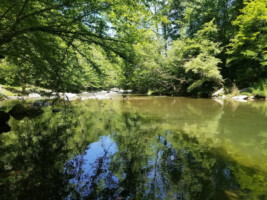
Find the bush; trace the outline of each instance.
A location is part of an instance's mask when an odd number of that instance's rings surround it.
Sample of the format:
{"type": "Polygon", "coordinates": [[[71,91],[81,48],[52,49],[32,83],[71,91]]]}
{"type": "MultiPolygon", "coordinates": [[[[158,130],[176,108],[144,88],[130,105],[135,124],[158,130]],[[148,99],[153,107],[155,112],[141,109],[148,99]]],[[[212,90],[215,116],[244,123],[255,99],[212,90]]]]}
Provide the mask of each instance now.
{"type": "Polygon", "coordinates": [[[252,93],[254,95],[258,97],[267,97],[267,79],[263,80],[262,80],[257,83],[253,86],[252,93]]]}

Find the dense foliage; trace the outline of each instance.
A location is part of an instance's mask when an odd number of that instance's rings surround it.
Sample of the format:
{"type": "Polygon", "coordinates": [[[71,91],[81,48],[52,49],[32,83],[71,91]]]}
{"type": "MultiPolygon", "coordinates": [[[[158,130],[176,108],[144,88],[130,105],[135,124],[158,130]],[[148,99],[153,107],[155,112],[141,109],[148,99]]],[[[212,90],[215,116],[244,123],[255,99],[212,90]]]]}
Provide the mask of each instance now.
{"type": "Polygon", "coordinates": [[[145,93],[151,90],[156,94],[166,94],[208,96],[214,91],[224,85],[228,87],[235,85],[240,88],[256,86],[259,81],[266,82],[267,72],[267,0],[199,0],[195,1],[181,0],[141,0],[135,1],[115,0],[99,0],[95,1],[81,0],[77,1],[63,0],[32,1],[28,0],[1,0],[0,8],[0,84],[19,86],[24,88],[28,85],[42,86],[57,91],[77,91],[101,88],[119,87],[145,93]]]}

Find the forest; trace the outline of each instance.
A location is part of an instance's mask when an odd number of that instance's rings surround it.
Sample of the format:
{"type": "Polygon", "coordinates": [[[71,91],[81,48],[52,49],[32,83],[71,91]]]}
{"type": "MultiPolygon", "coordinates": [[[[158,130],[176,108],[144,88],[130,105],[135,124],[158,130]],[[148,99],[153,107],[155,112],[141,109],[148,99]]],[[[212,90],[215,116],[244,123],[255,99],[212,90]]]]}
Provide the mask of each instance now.
{"type": "Polygon", "coordinates": [[[169,95],[203,97],[210,97],[212,93],[223,87],[227,93],[232,93],[239,89],[248,88],[247,92],[259,97],[267,97],[267,0],[113,0],[0,0],[0,84],[4,87],[21,87],[23,93],[28,86],[47,88],[57,92],[70,92],[93,91],[115,87],[132,90],[136,93],[160,95],[169,95]]]}

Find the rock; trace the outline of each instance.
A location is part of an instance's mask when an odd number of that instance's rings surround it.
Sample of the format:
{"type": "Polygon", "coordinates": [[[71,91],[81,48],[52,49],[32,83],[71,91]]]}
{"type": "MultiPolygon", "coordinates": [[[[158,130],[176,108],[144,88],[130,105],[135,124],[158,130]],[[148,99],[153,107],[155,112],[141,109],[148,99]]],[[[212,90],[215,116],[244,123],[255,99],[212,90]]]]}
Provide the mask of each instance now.
{"type": "Polygon", "coordinates": [[[9,114],[3,111],[0,111],[0,124],[2,124],[8,122],[10,118],[9,114]]]}
{"type": "Polygon", "coordinates": [[[89,93],[87,92],[82,92],[82,95],[89,95],[89,93]]]}
{"type": "Polygon", "coordinates": [[[221,88],[221,89],[217,91],[212,94],[212,97],[216,97],[220,96],[224,94],[224,88],[221,88]]]}
{"type": "Polygon", "coordinates": [[[25,117],[33,118],[43,113],[44,111],[42,109],[31,106],[32,107],[24,107],[23,105],[19,104],[15,105],[9,112],[9,114],[17,120],[21,120],[25,117]]]}
{"type": "Polygon", "coordinates": [[[54,113],[61,112],[63,110],[59,109],[52,109],[53,114],[54,113]]]}
{"type": "Polygon", "coordinates": [[[122,94],[126,92],[124,90],[120,90],[119,89],[118,94],[122,94]]]}
{"type": "Polygon", "coordinates": [[[36,93],[32,93],[28,95],[30,99],[31,98],[42,98],[41,95],[40,95],[36,93]]]}
{"type": "Polygon", "coordinates": [[[114,92],[118,92],[121,91],[117,88],[113,88],[111,89],[110,90],[110,91],[114,92]]]}
{"type": "Polygon", "coordinates": [[[239,95],[241,96],[236,96],[232,97],[232,99],[237,101],[246,102],[246,101],[248,98],[248,96],[246,95],[239,95]]]}
{"type": "Polygon", "coordinates": [[[64,99],[69,100],[77,99],[78,97],[78,95],[73,93],[66,93],[62,96],[64,96],[64,99]]]}
{"type": "Polygon", "coordinates": [[[116,92],[110,91],[109,94],[112,95],[119,94],[116,92]]]}
{"type": "Polygon", "coordinates": [[[19,98],[19,96],[8,96],[7,99],[12,100],[18,100],[19,98]]]}

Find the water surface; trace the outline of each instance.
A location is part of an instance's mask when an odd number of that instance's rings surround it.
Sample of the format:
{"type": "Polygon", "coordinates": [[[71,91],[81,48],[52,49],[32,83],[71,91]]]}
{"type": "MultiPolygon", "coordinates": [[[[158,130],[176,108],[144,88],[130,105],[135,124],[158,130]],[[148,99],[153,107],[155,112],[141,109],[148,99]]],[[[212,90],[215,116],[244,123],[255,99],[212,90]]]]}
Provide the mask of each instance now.
{"type": "MultiPolygon", "coordinates": [[[[124,100],[118,99],[95,101],[97,100],[76,101],[63,112],[53,114],[50,107],[44,108],[45,112],[40,116],[31,119],[25,118],[19,121],[12,118],[9,122],[12,131],[0,134],[0,199],[121,199],[145,199],[212,200],[267,199],[267,101],[249,102],[219,101],[208,99],[197,99],[170,97],[133,97],[124,100]]],[[[15,102],[0,102],[0,110],[8,111],[15,102]]]]}

